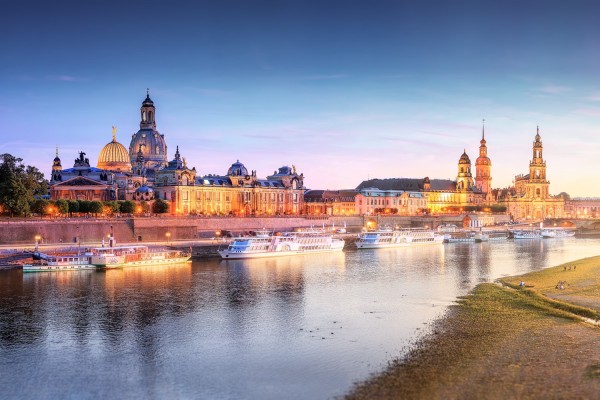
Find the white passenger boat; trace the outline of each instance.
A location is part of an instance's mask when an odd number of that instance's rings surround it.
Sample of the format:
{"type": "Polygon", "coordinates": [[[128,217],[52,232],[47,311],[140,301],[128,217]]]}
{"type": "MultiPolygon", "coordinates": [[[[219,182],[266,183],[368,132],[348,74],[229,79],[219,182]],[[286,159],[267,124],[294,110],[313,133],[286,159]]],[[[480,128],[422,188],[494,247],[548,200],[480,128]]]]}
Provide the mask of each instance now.
{"type": "Polygon", "coordinates": [[[444,236],[438,234],[431,230],[425,229],[418,228],[414,229],[403,229],[397,230],[385,229],[374,231],[369,231],[361,233],[355,243],[358,249],[371,249],[408,246],[422,245],[439,244],[444,242],[444,236]]]}
{"type": "Polygon", "coordinates": [[[538,228],[534,230],[515,230],[511,232],[514,239],[540,239],[541,237],[541,232],[538,228]]]}
{"type": "MultiPolygon", "coordinates": [[[[446,233],[444,236],[444,241],[448,243],[476,242],[476,240],[478,233],[471,231],[455,231],[457,232],[446,233]]],[[[485,238],[484,234],[479,236],[480,241],[484,241],[485,238]]]]}
{"type": "Polygon", "coordinates": [[[544,238],[563,238],[572,237],[576,234],[574,230],[565,229],[561,228],[545,228],[541,230],[541,236],[544,238]]]}
{"type": "Polygon", "coordinates": [[[310,230],[286,233],[279,235],[275,235],[265,231],[258,231],[256,236],[250,236],[234,238],[226,249],[218,251],[223,259],[238,259],[285,256],[312,253],[337,252],[343,249],[345,242],[340,239],[333,238],[331,234],[326,233],[321,230],[310,230]]]}
{"type": "Polygon", "coordinates": [[[89,254],[79,255],[48,255],[44,254],[39,261],[31,264],[24,264],[22,268],[24,272],[43,272],[54,271],[77,270],[83,270],[96,269],[97,267],[91,263],[90,256],[89,254]]]}
{"type": "Polygon", "coordinates": [[[498,230],[494,231],[487,231],[484,233],[488,236],[488,241],[498,241],[507,240],[509,236],[509,232],[506,230],[498,230]]]}
{"type": "Polygon", "coordinates": [[[90,263],[100,268],[116,268],[140,266],[186,263],[191,257],[191,253],[178,250],[159,248],[151,248],[147,246],[135,245],[130,246],[104,247],[94,248],[90,249],[90,263]]]}

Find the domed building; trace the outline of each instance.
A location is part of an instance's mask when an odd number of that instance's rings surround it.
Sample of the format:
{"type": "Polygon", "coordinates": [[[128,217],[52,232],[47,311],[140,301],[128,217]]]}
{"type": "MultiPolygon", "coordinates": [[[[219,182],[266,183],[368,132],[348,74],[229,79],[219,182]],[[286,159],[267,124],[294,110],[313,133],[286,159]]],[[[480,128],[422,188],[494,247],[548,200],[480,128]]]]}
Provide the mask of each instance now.
{"type": "Polygon", "coordinates": [[[462,191],[467,191],[471,190],[474,185],[472,176],[471,171],[471,163],[470,159],[467,154],[465,149],[459,160],[458,165],[458,173],[457,177],[456,186],[457,190],[462,191]]]}
{"type": "Polygon", "coordinates": [[[112,141],[105,145],[100,152],[98,159],[97,168],[108,171],[127,173],[131,173],[132,167],[128,151],[122,144],[116,141],[116,129],[113,125],[113,134],[112,141]]]}
{"type": "Polygon", "coordinates": [[[143,160],[146,178],[151,182],[155,180],[156,170],[168,165],[167,153],[167,146],[163,135],[156,130],[155,112],[156,113],[155,107],[147,91],[147,96],[143,102],[140,111],[140,128],[138,132],[132,135],[132,137],[129,148],[129,163],[134,166],[139,158],[139,151],[143,157],[143,160]]]}
{"type": "Polygon", "coordinates": [[[237,160],[236,162],[232,164],[230,168],[228,169],[227,176],[246,176],[248,175],[248,171],[244,165],[237,160]]]}

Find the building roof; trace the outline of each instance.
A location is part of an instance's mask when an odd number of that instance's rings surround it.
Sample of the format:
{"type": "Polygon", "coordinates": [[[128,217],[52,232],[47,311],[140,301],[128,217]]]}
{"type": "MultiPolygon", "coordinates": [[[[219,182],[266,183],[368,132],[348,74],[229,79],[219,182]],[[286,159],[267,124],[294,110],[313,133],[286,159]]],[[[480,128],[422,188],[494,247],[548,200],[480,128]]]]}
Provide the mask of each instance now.
{"type": "MultiPolygon", "coordinates": [[[[372,179],[361,182],[357,187],[356,190],[360,190],[368,188],[374,188],[382,190],[392,190],[415,191],[424,191],[424,179],[414,178],[388,178],[386,179],[372,179]]],[[[430,186],[430,190],[435,191],[456,191],[456,181],[445,179],[429,179],[430,186]]]]}

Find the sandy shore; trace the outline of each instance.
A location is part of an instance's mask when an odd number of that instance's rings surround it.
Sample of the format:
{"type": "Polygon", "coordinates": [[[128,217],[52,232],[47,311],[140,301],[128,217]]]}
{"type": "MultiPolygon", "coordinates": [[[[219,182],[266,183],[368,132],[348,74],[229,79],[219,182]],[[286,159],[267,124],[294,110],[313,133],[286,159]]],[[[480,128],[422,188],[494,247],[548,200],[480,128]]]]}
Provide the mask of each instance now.
{"type": "Polygon", "coordinates": [[[500,284],[481,284],[452,307],[444,318],[435,323],[432,332],[415,346],[406,357],[391,364],[386,371],[353,388],[347,399],[600,399],[600,327],[583,321],[584,318],[597,320],[600,312],[600,257],[595,257],[516,277],[504,278],[500,284]]]}

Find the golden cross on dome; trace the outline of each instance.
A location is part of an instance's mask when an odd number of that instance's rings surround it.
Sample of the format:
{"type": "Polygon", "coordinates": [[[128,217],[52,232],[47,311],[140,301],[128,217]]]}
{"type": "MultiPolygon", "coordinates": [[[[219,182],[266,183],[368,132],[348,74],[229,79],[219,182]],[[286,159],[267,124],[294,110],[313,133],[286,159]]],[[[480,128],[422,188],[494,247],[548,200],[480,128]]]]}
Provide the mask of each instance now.
{"type": "Polygon", "coordinates": [[[113,142],[116,141],[116,134],[117,128],[114,126],[112,126],[112,134],[113,142]]]}

